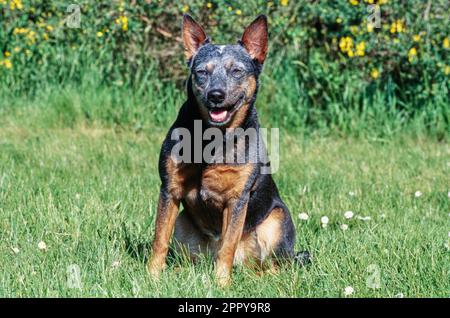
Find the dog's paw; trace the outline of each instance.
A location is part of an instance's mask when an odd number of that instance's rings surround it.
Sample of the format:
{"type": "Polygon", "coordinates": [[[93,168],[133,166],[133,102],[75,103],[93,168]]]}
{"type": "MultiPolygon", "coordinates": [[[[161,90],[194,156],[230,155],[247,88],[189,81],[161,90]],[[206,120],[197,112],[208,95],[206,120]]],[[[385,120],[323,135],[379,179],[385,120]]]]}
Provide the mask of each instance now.
{"type": "Polygon", "coordinates": [[[297,265],[301,266],[305,266],[311,263],[312,259],[312,255],[307,251],[301,251],[297,253],[296,254],[294,257],[294,261],[297,265]]]}
{"type": "Polygon", "coordinates": [[[153,262],[149,262],[147,266],[147,271],[151,278],[155,280],[159,280],[162,270],[163,272],[164,266],[162,266],[153,262]]]}
{"type": "Polygon", "coordinates": [[[230,286],[231,284],[231,277],[229,276],[219,276],[221,277],[216,277],[216,281],[218,286],[222,288],[226,288],[230,286]]]}
{"type": "Polygon", "coordinates": [[[215,275],[216,279],[217,285],[222,288],[229,287],[231,284],[231,274],[229,270],[228,269],[221,266],[217,267],[215,275]]]}

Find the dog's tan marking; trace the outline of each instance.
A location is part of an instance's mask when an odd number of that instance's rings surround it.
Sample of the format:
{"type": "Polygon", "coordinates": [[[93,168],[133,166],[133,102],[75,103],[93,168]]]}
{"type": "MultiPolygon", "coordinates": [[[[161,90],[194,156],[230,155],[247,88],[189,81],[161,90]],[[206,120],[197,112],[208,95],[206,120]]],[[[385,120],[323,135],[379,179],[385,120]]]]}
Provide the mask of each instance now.
{"type": "Polygon", "coordinates": [[[188,193],[195,190],[197,178],[199,174],[199,169],[196,165],[192,164],[185,164],[183,163],[177,164],[169,158],[166,163],[166,166],[169,178],[168,188],[168,192],[175,198],[180,199],[184,198],[188,193]]]}
{"type": "Polygon", "coordinates": [[[217,201],[220,205],[232,199],[236,199],[240,197],[244,189],[246,183],[254,168],[254,164],[243,164],[241,165],[217,165],[206,168],[202,176],[202,189],[207,191],[211,195],[213,200],[217,201]]]}
{"type": "Polygon", "coordinates": [[[206,64],[206,69],[210,74],[214,71],[215,65],[214,63],[210,62],[206,64]]]}
{"type": "Polygon", "coordinates": [[[152,247],[152,255],[148,263],[148,270],[153,277],[157,278],[166,265],[165,260],[168,252],[169,244],[175,222],[176,221],[179,207],[179,201],[172,198],[165,198],[160,195],[157,212],[155,236],[152,247]]]}
{"type": "Polygon", "coordinates": [[[249,106],[251,98],[254,96],[256,89],[256,80],[254,76],[250,76],[247,80],[243,82],[239,90],[244,91],[245,95],[244,99],[244,103],[239,110],[237,110],[232,119],[229,126],[232,128],[240,127],[243,122],[247,116],[249,106]]]}
{"type": "MultiPolygon", "coordinates": [[[[224,216],[228,218],[227,226],[221,236],[221,245],[217,253],[216,268],[216,276],[219,286],[228,286],[231,282],[231,274],[237,248],[242,236],[247,210],[248,202],[238,211],[233,211],[237,205],[229,202],[227,208],[236,214],[229,213],[224,216]]],[[[235,202],[238,200],[231,200],[231,202],[235,202]]]]}
{"type": "Polygon", "coordinates": [[[256,233],[258,244],[260,248],[260,259],[263,260],[269,256],[273,254],[281,239],[282,231],[282,225],[284,218],[283,212],[281,208],[275,208],[269,215],[256,229],[256,233]]]}

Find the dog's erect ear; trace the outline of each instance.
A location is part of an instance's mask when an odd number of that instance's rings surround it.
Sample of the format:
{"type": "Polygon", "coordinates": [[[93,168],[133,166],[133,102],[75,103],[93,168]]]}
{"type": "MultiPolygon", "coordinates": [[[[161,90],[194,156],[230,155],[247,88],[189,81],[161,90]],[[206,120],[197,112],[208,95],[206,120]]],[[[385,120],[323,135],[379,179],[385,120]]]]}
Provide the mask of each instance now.
{"type": "Polygon", "coordinates": [[[190,60],[197,51],[201,45],[207,38],[206,34],[202,28],[191,16],[185,14],[183,15],[182,34],[186,59],[190,60]]]}
{"type": "Polygon", "coordinates": [[[244,47],[253,59],[256,59],[259,63],[263,64],[266,57],[268,46],[268,34],[267,19],[265,15],[259,15],[245,30],[243,34],[242,38],[240,42],[244,47]]]}

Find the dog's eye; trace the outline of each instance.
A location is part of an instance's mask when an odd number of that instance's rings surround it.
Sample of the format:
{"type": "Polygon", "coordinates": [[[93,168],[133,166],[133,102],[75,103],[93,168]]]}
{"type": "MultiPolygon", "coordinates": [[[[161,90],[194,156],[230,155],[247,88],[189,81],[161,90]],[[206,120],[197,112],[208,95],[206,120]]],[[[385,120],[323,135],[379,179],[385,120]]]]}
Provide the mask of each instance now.
{"type": "Polygon", "coordinates": [[[203,77],[207,76],[208,72],[205,70],[196,70],[196,75],[199,77],[203,77]]]}
{"type": "Polygon", "coordinates": [[[243,70],[236,68],[232,70],[231,73],[233,77],[240,78],[243,74],[243,70]]]}

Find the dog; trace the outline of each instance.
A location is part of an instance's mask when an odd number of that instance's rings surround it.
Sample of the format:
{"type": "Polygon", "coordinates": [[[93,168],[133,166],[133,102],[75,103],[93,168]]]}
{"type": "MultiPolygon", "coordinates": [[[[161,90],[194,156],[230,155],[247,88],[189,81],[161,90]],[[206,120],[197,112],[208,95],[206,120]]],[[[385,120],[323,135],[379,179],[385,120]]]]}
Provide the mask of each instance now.
{"type": "MultiPolygon", "coordinates": [[[[236,45],[214,45],[200,25],[186,13],[183,17],[182,36],[186,58],[190,71],[187,83],[187,100],[182,106],[177,117],[163,143],[160,155],[159,166],[161,185],[157,212],[155,234],[148,266],[149,273],[157,279],[166,265],[166,258],[172,233],[177,250],[187,252],[194,262],[201,253],[208,253],[215,257],[215,276],[220,287],[230,285],[233,265],[241,263],[261,265],[272,259],[272,264],[283,259],[296,259],[303,263],[310,259],[307,252],[294,253],[295,229],[288,209],[281,199],[271,174],[262,174],[260,168],[265,165],[260,162],[249,162],[249,142],[232,147],[237,152],[246,152],[243,163],[197,162],[178,162],[172,158],[173,148],[181,139],[180,135],[174,132],[180,129],[195,134],[195,122],[202,122],[202,131],[208,128],[224,131],[238,128],[260,130],[255,102],[259,86],[259,77],[268,51],[268,28],[266,16],[260,15],[247,27],[236,45]],[[181,204],[184,210],[179,214],[181,204]]],[[[226,152],[215,155],[216,159],[226,156],[226,152]]],[[[239,140],[245,137],[238,134],[232,139],[239,140]]],[[[199,151],[206,149],[203,142],[199,151]]],[[[221,142],[228,138],[226,133],[221,142]]]]}

